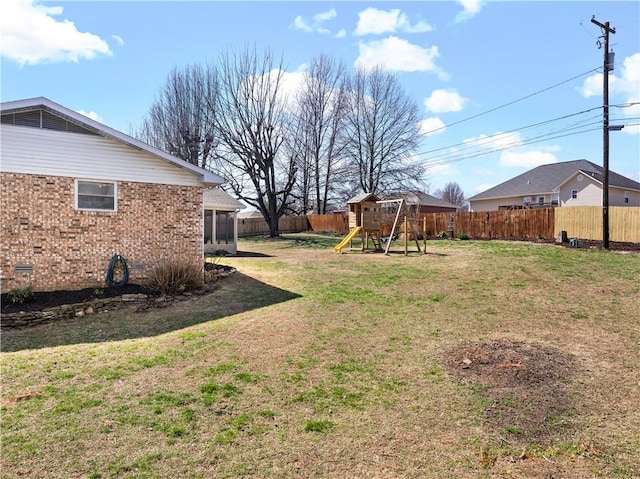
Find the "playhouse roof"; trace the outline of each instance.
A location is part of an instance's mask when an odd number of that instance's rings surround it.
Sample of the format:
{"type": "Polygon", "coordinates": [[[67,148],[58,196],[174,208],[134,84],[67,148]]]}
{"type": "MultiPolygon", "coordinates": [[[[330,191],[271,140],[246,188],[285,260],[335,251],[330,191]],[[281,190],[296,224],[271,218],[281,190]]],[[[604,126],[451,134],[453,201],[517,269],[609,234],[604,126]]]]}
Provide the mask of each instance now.
{"type": "Polygon", "coordinates": [[[379,197],[372,193],[366,193],[359,195],[355,196],[349,200],[348,199],[347,204],[351,204],[360,203],[367,201],[379,201],[379,197]]]}

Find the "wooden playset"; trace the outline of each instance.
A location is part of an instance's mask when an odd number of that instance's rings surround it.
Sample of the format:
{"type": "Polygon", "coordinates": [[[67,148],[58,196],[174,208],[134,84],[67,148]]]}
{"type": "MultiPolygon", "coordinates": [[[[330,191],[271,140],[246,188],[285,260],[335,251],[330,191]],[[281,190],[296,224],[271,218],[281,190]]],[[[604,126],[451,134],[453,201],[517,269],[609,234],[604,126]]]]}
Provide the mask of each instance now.
{"type": "Polygon", "coordinates": [[[373,244],[374,251],[383,251],[388,254],[392,242],[396,237],[396,231],[400,217],[404,213],[402,236],[404,240],[404,254],[408,254],[408,243],[410,238],[415,240],[418,250],[422,252],[418,238],[417,223],[424,223],[423,231],[424,249],[426,254],[426,218],[423,222],[418,218],[409,218],[407,205],[404,199],[381,199],[374,194],[369,193],[356,196],[347,202],[348,210],[349,232],[338,245],[334,247],[334,252],[341,253],[349,243],[351,250],[353,241],[359,234],[361,238],[361,251],[369,250],[369,241],[373,244]],[[381,245],[386,242],[384,250],[381,245]]]}

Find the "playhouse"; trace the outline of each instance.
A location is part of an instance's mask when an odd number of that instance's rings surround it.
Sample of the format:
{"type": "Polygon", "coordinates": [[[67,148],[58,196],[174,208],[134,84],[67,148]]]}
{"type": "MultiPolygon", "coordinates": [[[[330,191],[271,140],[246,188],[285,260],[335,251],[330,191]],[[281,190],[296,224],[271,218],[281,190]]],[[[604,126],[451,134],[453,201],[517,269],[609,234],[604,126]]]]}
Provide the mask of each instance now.
{"type": "MultiPolygon", "coordinates": [[[[420,246],[417,241],[417,236],[412,228],[408,229],[409,223],[404,198],[392,199],[381,199],[373,193],[366,193],[354,197],[347,201],[349,232],[338,245],[334,247],[334,252],[341,253],[347,244],[352,244],[353,240],[360,234],[362,241],[362,251],[369,248],[369,239],[373,244],[375,251],[383,251],[382,244],[384,240],[383,235],[387,235],[391,240],[394,236],[400,215],[404,211],[404,235],[405,239],[413,236],[420,251],[420,246]],[[395,211],[390,214],[390,209],[395,211]]],[[[388,254],[391,241],[389,240],[384,251],[388,254]]]]}

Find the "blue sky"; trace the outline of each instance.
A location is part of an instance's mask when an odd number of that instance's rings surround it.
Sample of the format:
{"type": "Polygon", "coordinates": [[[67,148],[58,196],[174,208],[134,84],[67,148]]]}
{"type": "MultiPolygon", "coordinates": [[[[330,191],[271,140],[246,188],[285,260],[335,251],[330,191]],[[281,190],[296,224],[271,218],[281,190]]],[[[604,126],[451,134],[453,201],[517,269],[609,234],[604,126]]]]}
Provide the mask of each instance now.
{"type": "Polygon", "coordinates": [[[151,1],[127,2],[2,0],[1,31],[1,101],[43,96],[127,133],[141,121],[172,67],[215,60],[219,50],[257,45],[283,56],[289,87],[293,92],[307,63],[322,53],[343,60],[348,67],[382,65],[398,74],[402,86],[415,100],[420,110],[425,138],[415,154],[427,167],[427,189],[432,192],[455,180],[469,197],[538,165],[584,158],[602,165],[602,74],[603,50],[597,48],[601,30],[590,21],[593,15],[602,23],[608,21],[617,31],[610,37],[616,60],[615,70],[609,75],[611,104],[611,124],[625,124],[623,131],[610,133],[610,168],[640,182],[640,1],[581,2],[451,1],[429,2],[212,2],[169,2],[151,1]]]}

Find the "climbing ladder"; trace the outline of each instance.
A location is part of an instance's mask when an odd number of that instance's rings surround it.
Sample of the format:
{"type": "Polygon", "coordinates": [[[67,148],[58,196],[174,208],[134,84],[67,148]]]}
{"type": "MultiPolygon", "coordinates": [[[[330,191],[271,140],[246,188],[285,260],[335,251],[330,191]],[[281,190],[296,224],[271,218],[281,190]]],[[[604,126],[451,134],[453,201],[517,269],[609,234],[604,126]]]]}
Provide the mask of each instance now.
{"type": "Polygon", "coordinates": [[[381,245],[380,237],[380,233],[376,231],[372,231],[368,233],[368,234],[372,241],[376,250],[382,250],[381,245]]]}

